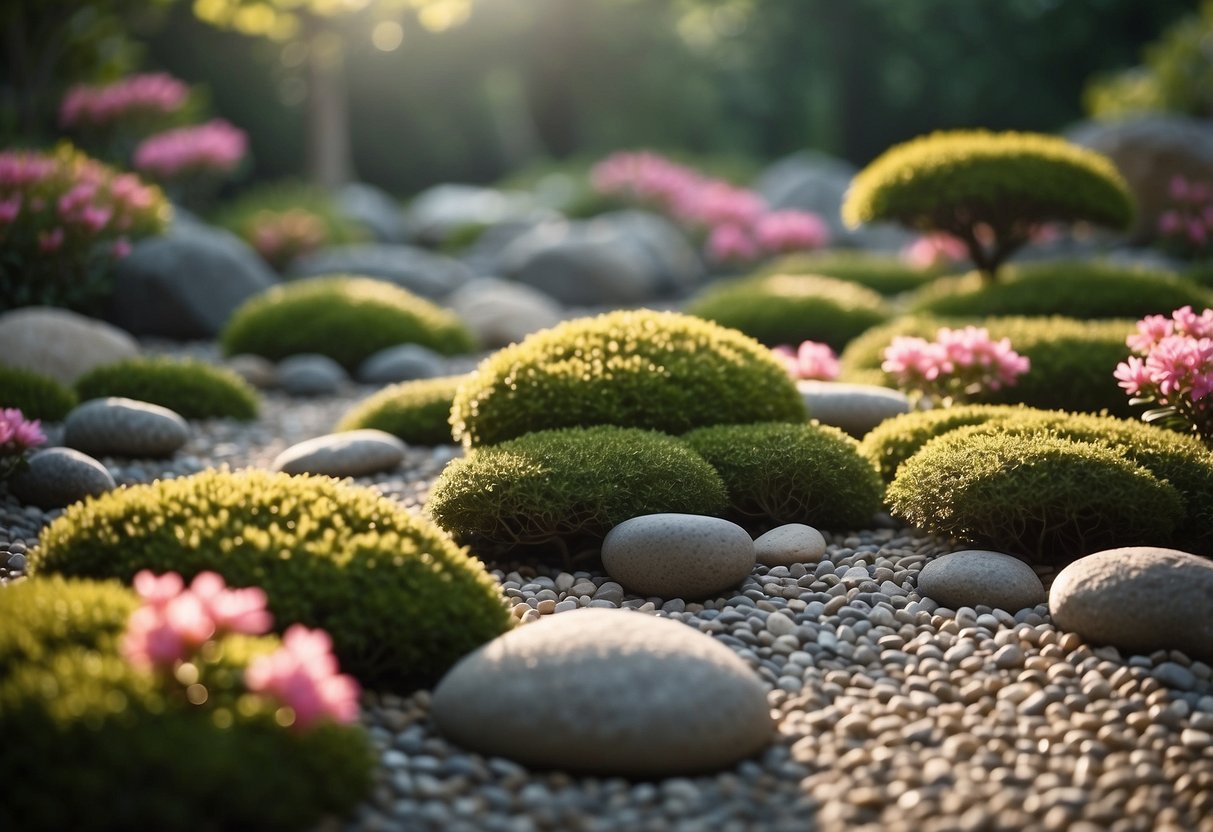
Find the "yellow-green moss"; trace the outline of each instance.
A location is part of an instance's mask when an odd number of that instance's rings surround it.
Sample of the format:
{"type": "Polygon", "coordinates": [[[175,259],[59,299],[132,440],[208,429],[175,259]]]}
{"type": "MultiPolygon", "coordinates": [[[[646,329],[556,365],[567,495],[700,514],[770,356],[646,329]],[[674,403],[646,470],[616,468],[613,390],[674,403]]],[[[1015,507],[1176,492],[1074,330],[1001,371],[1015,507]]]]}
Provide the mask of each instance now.
{"type": "Polygon", "coordinates": [[[53,378],[32,371],[0,365],[0,408],[18,408],[26,419],[37,419],[47,421],[62,421],[78,401],[75,392],[61,384],[53,378]]]}
{"type": "Polygon", "coordinates": [[[463,375],[403,382],[386,387],[357,404],[345,414],[335,428],[338,432],[362,429],[376,429],[386,431],[411,444],[427,446],[453,444],[450,421],[452,403],[457,389],[469,376],[463,375]]]}
{"type": "Polygon", "coordinates": [[[257,417],[258,395],[247,382],[231,370],[193,359],[141,356],[94,368],[76,380],[75,388],[82,400],[118,396],[156,404],[171,409],[187,419],[229,418],[248,421],[257,417]]]}

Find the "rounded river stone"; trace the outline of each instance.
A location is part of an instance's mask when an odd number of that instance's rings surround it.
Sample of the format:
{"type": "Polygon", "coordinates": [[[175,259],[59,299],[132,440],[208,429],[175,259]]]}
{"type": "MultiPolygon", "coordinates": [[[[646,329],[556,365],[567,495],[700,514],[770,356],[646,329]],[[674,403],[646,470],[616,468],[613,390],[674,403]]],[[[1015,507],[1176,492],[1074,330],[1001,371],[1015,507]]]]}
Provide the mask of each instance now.
{"type": "Polygon", "coordinates": [[[110,397],[88,401],[78,406],[69,413],[64,422],[64,444],[95,457],[110,456],[136,458],[161,458],[171,456],[189,440],[190,426],[180,415],[165,407],[125,398],[110,397]]]}
{"type": "Polygon", "coordinates": [[[762,535],[753,542],[757,562],[769,566],[788,566],[798,563],[818,563],[826,551],[826,541],[821,532],[814,528],[805,524],[791,523],[774,528],[762,535]]]}
{"type": "Polygon", "coordinates": [[[944,606],[954,609],[964,606],[984,605],[1013,612],[1036,606],[1046,600],[1046,594],[1039,578],[1028,564],[1008,554],[981,550],[965,550],[941,556],[929,561],[919,573],[917,584],[919,592],[944,606]]]}
{"type": "Polygon", "coordinates": [[[737,585],[751,572],[755,562],[754,544],[747,532],[738,525],[720,518],[688,514],[664,513],[636,517],[619,524],[608,533],[602,544],[601,557],[606,573],[629,591],[638,595],[691,600],[712,596],[737,585]]]}
{"type": "Polygon", "coordinates": [[[32,505],[45,510],[61,508],[90,496],[96,496],[115,488],[116,483],[109,471],[96,459],[71,448],[54,447],[35,452],[28,458],[28,467],[11,478],[8,484],[10,492],[25,505],[32,505]]]}
{"type": "Polygon", "coordinates": [[[281,452],[273,462],[272,469],[290,474],[313,474],[337,477],[357,477],[395,469],[404,458],[406,446],[398,437],[380,430],[362,429],[353,431],[330,434],[301,442],[281,452]]]}

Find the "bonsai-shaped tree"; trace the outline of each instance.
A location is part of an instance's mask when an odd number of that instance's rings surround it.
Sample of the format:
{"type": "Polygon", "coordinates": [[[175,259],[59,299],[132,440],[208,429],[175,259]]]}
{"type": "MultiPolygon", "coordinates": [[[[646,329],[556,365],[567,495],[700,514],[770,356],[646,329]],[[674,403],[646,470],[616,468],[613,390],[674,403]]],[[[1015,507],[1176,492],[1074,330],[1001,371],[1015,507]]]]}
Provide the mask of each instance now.
{"type": "Polygon", "coordinates": [[[946,232],[963,241],[973,262],[987,280],[996,280],[998,268],[1045,223],[1085,221],[1117,229],[1128,229],[1134,214],[1133,200],[1123,179],[1108,158],[1056,137],[1032,133],[972,131],[936,132],[890,148],[854,177],[842,208],[843,219],[851,228],[868,221],[893,221],[920,232],[946,232]]]}

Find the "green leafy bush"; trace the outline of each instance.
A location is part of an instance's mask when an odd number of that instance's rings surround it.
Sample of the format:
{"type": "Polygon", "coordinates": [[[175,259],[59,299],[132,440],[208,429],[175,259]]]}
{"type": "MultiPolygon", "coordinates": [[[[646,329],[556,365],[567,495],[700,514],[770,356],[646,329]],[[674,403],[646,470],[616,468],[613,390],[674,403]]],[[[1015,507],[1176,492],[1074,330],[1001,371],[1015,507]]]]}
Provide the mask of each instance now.
{"type": "Polygon", "coordinates": [[[369,686],[407,690],[434,682],[458,658],[502,632],[510,621],[494,581],[477,563],[428,523],[415,518],[376,492],[323,477],[293,476],[250,470],[235,472],[209,470],[193,476],[131,487],[71,506],[45,530],[29,561],[30,573],[119,579],[129,583],[139,570],[178,571],[188,580],[201,571],[214,570],[233,586],[259,585],[267,592],[269,609],[279,630],[295,622],[328,630],[342,668],[369,686]]]}
{"type": "Polygon", "coordinates": [[[897,334],[933,339],[941,326],[960,327],[971,324],[987,328],[992,339],[1009,338],[1015,351],[1030,358],[1031,368],[1015,385],[998,391],[985,391],[976,397],[980,403],[1022,403],[1039,408],[1095,412],[1105,410],[1115,415],[1137,416],[1112,374],[1118,364],[1130,355],[1124,339],[1134,331],[1135,323],[1129,320],[1083,321],[1060,317],[1048,318],[1014,317],[1000,318],[934,318],[927,316],[906,316],[872,329],[851,343],[840,358],[843,380],[892,385],[886,377],[882,382],[878,376],[883,351],[897,334]]]}
{"type": "Polygon", "coordinates": [[[82,400],[117,396],[148,402],[169,408],[188,419],[230,418],[240,420],[252,420],[257,416],[258,398],[254,389],[233,371],[193,359],[141,356],[94,368],[75,381],[76,390],[82,400]]]}
{"type": "Polygon", "coordinates": [[[763,346],[738,332],[685,315],[640,310],[616,312],[567,322],[537,333],[488,357],[455,396],[451,416],[454,437],[469,446],[495,443],[533,431],[554,428],[608,424],[657,430],[676,435],[709,424],[806,420],[804,403],[785,370],[763,346]]]}
{"type": "Polygon", "coordinates": [[[375,279],[352,276],[330,276],[299,280],[276,286],[246,302],[233,313],[220,337],[225,354],[253,353],[274,360],[301,353],[320,353],[330,357],[351,371],[372,354],[397,344],[416,343],[447,355],[469,352],[475,347],[472,335],[455,315],[393,284],[375,279]]]}
{"type": "Polygon", "coordinates": [[[223,655],[203,669],[208,696],[206,709],[188,704],[184,697],[170,697],[151,673],[132,667],[117,653],[118,640],[138,599],[115,583],[66,580],[54,576],[24,581],[0,591],[0,617],[19,626],[6,626],[0,636],[0,728],[14,753],[0,754],[0,776],[23,785],[0,802],[0,827],[31,832],[150,829],[179,830],[246,828],[288,830],[312,827],[325,816],[349,812],[370,789],[373,760],[363,731],[330,723],[299,733],[276,725],[271,703],[237,699],[236,680],[249,657],[277,647],[277,638],[227,638],[223,655]]]}
{"type": "Polygon", "coordinates": [[[907,264],[898,256],[858,251],[836,251],[791,254],[776,260],[756,272],[754,277],[783,274],[800,275],[820,275],[858,284],[886,296],[899,294],[917,289],[940,276],[940,270],[916,268],[907,264]]]}
{"type": "Polygon", "coordinates": [[[0,408],[18,408],[27,419],[38,419],[46,421],[62,421],[78,401],[75,393],[52,378],[33,371],[0,365],[0,408]]]}
{"type": "Polygon", "coordinates": [[[881,507],[883,485],[874,467],[859,453],[856,441],[836,428],[813,423],[797,424],[766,424],[713,426],[690,432],[682,438],[717,470],[726,485],[731,511],[740,520],[774,526],[793,522],[834,529],[866,528],[881,507]]]}
{"type": "Polygon", "coordinates": [[[889,319],[890,309],[879,294],[856,283],[813,274],[776,274],[723,282],[712,287],[688,306],[687,313],[739,330],[769,346],[784,344],[797,345],[806,340],[825,342],[837,351],[866,330],[889,319]]]}
{"type": "Polygon", "coordinates": [[[947,232],[965,242],[974,265],[988,278],[993,278],[1001,264],[1028,240],[1041,223],[1085,221],[1127,231],[1135,210],[1129,189],[1113,164],[1104,156],[1056,137],[1031,133],[972,131],[941,131],[890,148],[855,176],[842,207],[843,220],[852,227],[872,221],[894,221],[914,230],[947,232]],[[992,239],[983,244],[983,232],[992,239]]]}
{"type": "Polygon", "coordinates": [[[450,462],[431,490],[427,509],[438,525],[479,550],[553,543],[566,552],[597,544],[613,526],[633,517],[655,513],[715,514],[726,508],[725,488],[719,476],[699,455],[675,438],[651,431],[613,426],[538,431],[500,444],[473,449],[467,456],[450,462]]]}
{"type": "Polygon", "coordinates": [[[461,375],[403,382],[385,387],[356,405],[343,416],[335,429],[340,432],[371,428],[388,432],[411,444],[429,446],[453,444],[450,421],[452,402],[458,388],[469,376],[461,375]]]}
{"type": "Polygon", "coordinates": [[[1101,549],[1138,545],[1166,545],[1184,514],[1183,500],[1175,488],[1105,444],[1080,442],[1043,434],[981,433],[983,426],[959,429],[934,439],[902,464],[887,491],[887,501],[893,515],[933,533],[956,537],[973,544],[1044,561],[1064,562],[1101,549]]]}
{"type": "Polygon", "coordinates": [[[909,311],[942,316],[1036,316],[1059,315],[1085,320],[1145,317],[1149,314],[1165,314],[1186,305],[1203,308],[1213,303],[1213,295],[1191,282],[1162,271],[1095,261],[1054,261],[1011,266],[1005,270],[1004,279],[994,285],[982,280],[978,273],[955,279],[945,278],[923,289],[910,300],[909,311]]]}

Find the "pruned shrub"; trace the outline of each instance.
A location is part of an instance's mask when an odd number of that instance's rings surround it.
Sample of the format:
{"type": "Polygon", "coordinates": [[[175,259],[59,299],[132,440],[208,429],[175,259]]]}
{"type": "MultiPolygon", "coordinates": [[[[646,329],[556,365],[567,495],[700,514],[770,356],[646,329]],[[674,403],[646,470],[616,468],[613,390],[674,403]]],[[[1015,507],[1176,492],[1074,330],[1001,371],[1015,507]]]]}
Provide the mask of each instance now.
{"type": "Polygon", "coordinates": [[[858,443],[838,429],[816,423],[794,424],[767,424],[714,426],[690,432],[682,439],[720,473],[727,489],[731,513],[740,521],[765,527],[798,522],[829,529],[867,528],[881,505],[883,486],[874,466],[858,452],[858,443]]]}
{"type": "Polygon", "coordinates": [[[678,439],[652,431],[612,426],[537,431],[499,444],[477,448],[448,465],[431,490],[427,508],[437,524],[479,552],[505,551],[515,547],[551,544],[564,553],[599,544],[612,527],[635,516],[656,513],[718,514],[726,505],[725,487],[711,466],[678,439]]]}
{"type": "Polygon", "coordinates": [[[78,401],[75,392],[61,384],[55,379],[33,371],[12,367],[0,366],[0,408],[18,408],[26,418],[47,421],[62,421],[78,401]]]}
{"type": "Polygon", "coordinates": [[[783,366],[762,345],[738,332],[686,315],[643,310],[618,312],[571,321],[537,333],[488,357],[455,395],[451,416],[454,437],[468,446],[490,444],[545,429],[606,424],[656,430],[675,435],[710,424],[806,420],[804,403],[783,366]]]}
{"type": "Polygon", "coordinates": [[[118,396],[147,402],[169,408],[188,419],[230,418],[240,420],[255,419],[258,409],[258,398],[254,389],[233,371],[194,359],[140,356],[97,367],[87,372],[74,383],[81,400],[118,396]]]}
{"type": "Polygon", "coordinates": [[[251,353],[275,360],[302,353],[317,353],[329,356],[352,372],[367,358],[382,349],[404,343],[416,343],[447,355],[469,352],[475,347],[472,335],[454,314],[387,281],[355,276],[330,276],[304,279],[273,287],[249,300],[235,311],[219,337],[225,354],[251,353]]]}
{"type": "Polygon", "coordinates": [[[826,252],[789,255],[778,259],[757,271],[754,277],[783,274],[798,275],[820,275],[857,284],[886,296],[895,295],[918,289],[939,277],[940,270],[914,267],[895,255],[856,251],[835,250],[826,252]]]}
{"type": "Polygon", "coordinates": [[[450,420],[451,407],[457,389],[469,376],[463,375],[409,381],[387,386],[356,405],[343,416],[335,429],[340,432],[362,429],[376,429],[386,431],[411,444],[429,446],[453,444],[450,420]]]}

